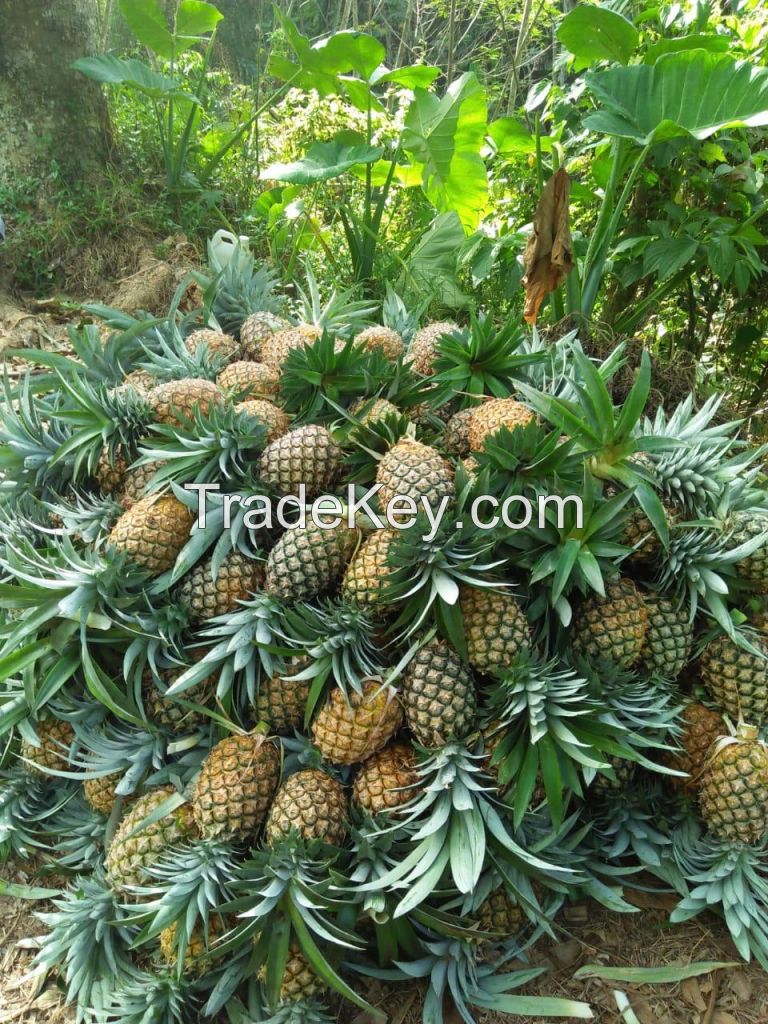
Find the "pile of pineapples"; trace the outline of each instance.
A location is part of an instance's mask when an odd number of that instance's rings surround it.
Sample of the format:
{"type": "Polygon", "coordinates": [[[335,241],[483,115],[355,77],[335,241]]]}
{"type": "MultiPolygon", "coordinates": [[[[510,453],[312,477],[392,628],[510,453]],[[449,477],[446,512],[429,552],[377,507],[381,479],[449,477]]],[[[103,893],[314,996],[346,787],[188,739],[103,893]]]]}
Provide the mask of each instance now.
{"type": "Polygon", "coordinates": [[[739,424],[720,421],[718,397],[644,415],[652,374],[647,356],[622,407],[613,403],[610,384],[624,364],[622,346],[601,364],[586,357],[574,332],[554,342],[491,316],[422,325],[391,289],[381,308],[339,292],[322,298],[314,280],[281,299],[273,274],[240,258],[199,276],[206,308],[160,319],[95,309],[101,323],[73,329],[71,354],[27,353],[35,372],[4,382],[1,443],[0,851],[70,880],[47,911],[36,967],[56,974],[83,1021],[327,1020],[345,999],[366,1009],[371,977],[423,986],[426,1018],[437,1022],[450,1004],[471,1022],[475,1008],[585,1017],[586,1005],[509,994],[539,972],[518,967],[538,938],[558,935],[566,903],[590,899],[623,913],[625,885],[678,891],[677,920],[710,909],[722,914],[741,953],[768,965],[768,752],[759,732],[768,711],[768,627],[761,595],[768,592],[768,497],[759,449],[749,444],[739,424]],[[352,484],[358,497],[379,483],[375,500],[330,530],[312,523],[288,527],[227,498],[336,494],[345,507],[352,484]],[[395,495],[446,509],[436,528],[423,512],[407,530],[375,519],[395,495]],[[511,503],[507,522],[481,501],[482,528],[472,523],[472,504],[486,496],[511,503]],[[192,484],[214,484],[202,527],[192,484]],[[561,509],[539,498],[579,495],[561,509]],[[526,526],[518,496],[535,510],[526,526]]]}

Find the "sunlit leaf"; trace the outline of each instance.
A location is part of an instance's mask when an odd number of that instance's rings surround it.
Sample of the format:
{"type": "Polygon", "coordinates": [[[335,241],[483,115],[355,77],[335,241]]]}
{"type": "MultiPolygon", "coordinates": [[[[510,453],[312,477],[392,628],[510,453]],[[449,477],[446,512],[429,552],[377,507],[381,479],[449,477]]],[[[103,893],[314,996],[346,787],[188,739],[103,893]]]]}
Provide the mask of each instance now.
{"type": "Polygon", "coordinates": [[[581,3],[565,16],[558,27],[557,36],[560,41],[575,57],[575,69],[580,70],[602,60],[614,61],[626,65],[638,45],[639,33],[633,23],[620,14],[605,7],[581,3]]]}

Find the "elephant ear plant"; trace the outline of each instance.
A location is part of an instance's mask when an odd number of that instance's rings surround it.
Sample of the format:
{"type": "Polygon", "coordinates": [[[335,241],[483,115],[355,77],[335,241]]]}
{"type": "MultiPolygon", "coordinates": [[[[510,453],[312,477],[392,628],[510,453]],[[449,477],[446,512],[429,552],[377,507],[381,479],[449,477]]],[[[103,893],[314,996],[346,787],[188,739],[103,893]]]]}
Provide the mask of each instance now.
{"type": "MultiPolygon", "coordinates": [[[[268,67],[272,75],[303,90],[315,90],[320,96],[341,95],[366,115],[366,132],[341,131],[328,140],[315,141],[299,161],[278,163],[264,169],[260,178],[314,189],[313,199],[320,183],[350,175],[364,180],[363,196],[357,208],[350,202],[340,203],[338,209],[356,282],[371,282],[390,197],[395,187],[421,187],[429,203],[441,214],[453,214],[467,233],[476,229],[488,199],[488,175],[482,153],[487,133],[487,100],[483,87],[473,73],[464,74],[449,85],[441,98],[429,90],[440,73],[437,67],[418,65],[390,69],[384,64],[385,48],[373,35],[342,30],[312,45],[287,16],[274,9],[292,53],[290,57],[273,56],[268,67]],[[411,95],[403,123],[390,140],[374,146],[374,113],[384,113],[393,87],[411,95]]],[[[311,227],[310,212],[305,213],[311,227]]]]}

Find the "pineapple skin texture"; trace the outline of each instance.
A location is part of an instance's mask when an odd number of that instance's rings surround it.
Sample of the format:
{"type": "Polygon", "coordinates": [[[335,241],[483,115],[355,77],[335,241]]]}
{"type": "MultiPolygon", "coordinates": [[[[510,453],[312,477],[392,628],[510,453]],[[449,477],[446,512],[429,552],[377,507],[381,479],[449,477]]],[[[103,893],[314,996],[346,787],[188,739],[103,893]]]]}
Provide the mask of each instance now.
{"type": "Polygon", "coordinates": [[[384,590],[387,576],[394,571],[387,563],[388,550],[398,534],[393,530],[376,530],[368,536],[351,560],[345,572],[342,584],[342,598],[376,618],[384,616],[393,610],[391,605],[384,602],[384,590]]]}
{"type": "Polygon", "coordinates": [[[187,540],[194,519],[193,512],[173,495],[149,495],[136,503],[118,519],[109,535],[109,542],[119,551],[125,552],[135,564],[151,575],[157,575],[170,569],[187,540]]]}
{"type": "Polygon", "coordinates": [[[699,799],[701,813],[709,828],[718,838],[747,844],[759,841],[768,830],[768,750],[760,743],[748,741],[741,742],[729,743],[711,754],[700,780],[699,799]]]}
{"type": "Polygon", "coordinates": [[[278,675],[261,681],[255,704],[256,717],[269,725],[271,732],[280,735],[290,734],[294,729],[300,729],[304,722],[305,710],[312,680],[291,679],[291,675],[297,675],[311,663],[309,658],[300,657],[295,659],[290,667],[293,671],[283,676],[278,675]]]}
{"type": "MultiPolygon", "coordinates": [[[[711,641],[704,649],[699,660],[699,666],[704,684],[713,698],[734,721],[741,720],[759,726],[768,712],[768,662],[734,644],[728,637],[722,636],[711,641]]],[[[765,640],[755,640],[755,645],[766,650],[765,640]]]]}
{"type": "Polygon", "coordinates": [[[326,773],[316,769],[308,769],[289,776],[280,787],[269,811],[265,828],[267,843],[273,843],[295,831],[305,840],[317,839],[332,845],[339,845],[343,842],[347,832],[348,801],[343,787],[326,773]]]}
{"type": "Polygon", "coordinates": [[[117,499],[125,511],[132,509],[141,500],[148,495],[148,488],[158,470],[167,463],[161,460],[156,460],[149,463],[131,467],[127,469],[122,479],[122,486],[117,499]]]}
{"type": "Polygon", "coordinates": [[[212,574],[212,561],[208,559],[194,567],[183,578],[176,591],[176,599],[189,608],[193,621],[200,622],[234,611],[240,601],[245,600],[260,587],[264,574],[262,565],[238,551],[231,551],[224,558],[215,579],[212,574]]]}
{"type": "Polygon", "coordinates": [[[242,412],[254,417],[263,423],[266,430],[266,443],[270,443],[287,433],[290,427],[290,420],[286,413],[271,401],[260,398],[250,398],[235,405],[235,411],[242,412]]]}
{"type": "Polygon", "coordinates": [[[485,899],[476,912],[478,926],[481,931],[497,933],[506,937],[516,936],[521,930],[526,920],[521,908],[503,886],[499,886],[485,899]]]}
{"type": "Polygon", "coordinates": [[[148,867],[154,863],[170,848],[186,839],[195,837],[196,832],[192,810],[186,803],[140,831],[135,832],[141,822],[175,792],[171,787],[164,787],[149,792],[138,798],[121,820],[108,850],[106,860],[107,873],[114,888],[120,890],[146,882],[148,867]]]}
{"type": "Polygon", "coordinates": [[[47,719],[36,723],[35,727],[40,743],[40,747],[22,739],[20,746],[20,756],[26,760],[25,769],[33,773],[44,777],[51,770],[67,769],[68,753],[75,739],[74,731],[69,722],[57,719],[47,719]]]}
{"type": "Polygon", "coordinates": [[[338,764],[352,764],[361,762],[372,756],[388,742],[403,722],[403,713],[395,691],[390,687],[382,688],[379,682],[372,680],[363,683],[363,694],[354,691],[349,694],[348,700],[340,689],[334,689],[312,724],[312,736],[314,744],[326,760],[338,764]]]}
{"type": "Polygon", "coordinates": [[[482,451],[485,440],[502,427],[506,427],[511,430],[520,427],[524,427],[535,420],[534,414],[525,406],[513,399],[495,399],[478,406],[471,410],[468,427],[469,446],[471,451],[482,451]]]}
{"type": "Polygon", "coordinates": [[[673,680],[677,678],[689,660],[693,639],[693,625],[684,609],[678,609],[673,602],[665,598],[653,596],[645,596],[645,602],[648,613],[648,626],[642,656],[643,665],[648,671],[657,673],[666,679],[673,680]]]}
{"type": "Polygon", "coordinates": [[[437,450],[419,442],[405,439],[393,446],[381,459],[377,471],[376,482],[382,486],[377,496],[381,507],[384,512],[390,500],[396,496],[406,496],[411,498],[420,506],[421,499],[426,498],[435,509],[446,496],[451,501],[455,496],[454,473],[452,468],[437,450]]]}
{"type": "Polygon", "coordinates": [[[336,585],[341,577],[359,541],[359,531],[342,525],[332,530],[323,529],[310,523],[304,528],[296,527],[286,531],[270,551],[266,565],[265,592],[288,603],[308,600],[336,585]]]}
{"type": "Polygon", "coordinates": [[[688,773],[689,778],[670,777],[670,781],[675,788],[692,795],[698,792],[701,772],[705,765],[708,752],[719,737],[726,735],[724,720],[718,712],[697,702],[690,702],[684,709],[681,715],[682,733],[678,740],[681,750],[669,756],[666,761],[669,767],[688,773]]]}
{"type": "Polygon", "coordinates": [[[392,810],[406,803],[416,795],[416,785],[418,781],[415,753],[409,745],[402,743],[393,743],[369,757],[361,766],[353,784],[353,801],[361,808],[374,815],[392,810]]]}
{"type": "Polygon", "coordinates": [[[408,725],[418,743],[426,747],[439,747],[456,740],[460,740],[473,728],[476,711],[476,692],[472,674],[455,651],[443,640],[433,639],[419,650],[408,665],[403,680],[403,695],[408,725]]]}
{"type": "Polygon", "coordinates": [[[413,369],[424,376],[431,376],[434,372],[434,362],[437,352],[437,345],[443,335],[451,334],[459,329],[454,322],[437,322],[427,325],[418,331],[414,336],[411,344],[410,353],[413,369]]]}
{"type": "Polygon", "coordinates": [[[608,583],[605,588],[606,594],[605,599],[596,593],[584,599],[574,617],[572,628],[572,642],[575,651],[590,660],[604,659],[624,668],[629,668],[636,664],[642,656],[648,630],[649,613],[641,594],[630,580],[622,579],[608,583]]]}
{"type": "Polygon", "coordinates": [[[260,733],[225,737],[211,751],[201,766],[193,797],[194,817],[203,838],[231,839],[252,837],[260,831],[280,778],[280,756],[275,746],[260,733]]]}
{"type": "Polygon", "coordinates": [[[195,412],[199,409],[203,414],[207,414],[216,405],[220,405],[224,397],[220,388],[214,382],[199,378],[187,378],[189,379],[174,380],[158,385],[149,393],[148,398],[155,422],[179,427],[194,421],[195,412]]]}
{"type": "Polygon", "coordinates": [[[373,325],[359,332],[354,339],[354,345],[360,345],[370,351],[380,350],[385,357],[394,362],[403,354],[405,350],[402,337],[394,330],[385,326],[373,325]]]}
{"type": "Polygon", "coordinates": [[[520,605],[511,595],[482,588],[463,586],[460,593],[460,604],[464,625],[468,657],[471,666],[482,674],[509,667],[517,655],[529,646],[531,637],[530,628],[520,605]]]}
{"type": "MultiPolygon", "coordinates": [[[[763,592],[768,591],[768,544],[764,544],[751,555],[735,564],[736,573],[747,583],[763,592]]],[[[733,545],[738,546],[768,531],[768,516],[755,515],[751,513],[737,513],[734,519],[734,528],[732,538],[733,545]]]]}
{"type": "Polygon", "coordinates": [[[341,466],[342,451],[333,440],[328,430],[321,426],[311,424],[292,430],[266,447],[258,460],[257,468],[261,479],[284,495],[297,493],[302,482],[306,488],[307,498],[317,497],[331,486],[341,466]]]}
{"type": "Polygon", "coordinates": [[[240,343],[232,336],[217,330],[203,328],[191,332],[185,339],[184,343],[187,350],[191,355],[195,355],[200,347],[206,345],[210,355],[218,356],[228,360],[235,359],[240,351],[240,343]]]}
{"type": "Polygon", "coordinates": [[[279,393],[280,379],[278,371],[264,363],[242,360],[231,363],[221,371],[217,378],[216,383],[221,389],[226,391],[233,397],[241,400],[254,399],[271,399],[279,393]]]}
{"type": "Polygon", "coordinates": [[[258,311],[246,319],[241,326],[240,332],[241,352],[244,359],[253,360],[261,360],[261,351],[265,343],[273,334],[291,328],[290,322],[279,316],[267,311],[258,311]]]}

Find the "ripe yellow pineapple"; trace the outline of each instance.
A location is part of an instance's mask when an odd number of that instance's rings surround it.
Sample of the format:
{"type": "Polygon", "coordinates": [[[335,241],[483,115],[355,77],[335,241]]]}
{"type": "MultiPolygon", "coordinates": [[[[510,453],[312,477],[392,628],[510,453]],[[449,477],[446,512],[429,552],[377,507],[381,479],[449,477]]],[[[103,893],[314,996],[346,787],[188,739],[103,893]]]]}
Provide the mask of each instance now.
{"type": "Polygon", "coordinates": [[[272,399],[279,391],[280,375],[276,369],[264,363],[252,361],[235,361],[227,366],[218,376],[216,382],[219,387],[237,399],[272,399]]]}
{"type": "Polygon", "coordinates": [[[699,776],[699,799],[701,812],[710,830],[719,838],[733,842],[752,843],[759,841],[768,831],[768,747],[758,739],[757,728],[750,726],[740,726],[736,737],[722,737],[710,751],[699,776]]]}
{"type": "Polygon", "coordinates": [[[374,754],[361,765],[353,784],[353,801],[360,807],[373,815],[392,810],[406,803],[416,795],[419,778],[416,768],[416,759],[414,749],[405,743],[393,743],[374,754]]]}
{"type": "Polygon", "coordinates": [[[290,327],[279,331],[265,340],[261,347],[260,354],[261,361],[268,365],[280,370],[288,357],[289,353],[295,349],[304,348],[321,334],[318,328],[314,336],[300,327],[290,327]]]}
{"type": "Polygon", "coordinates": [[[40,745],[24,739],[20,743],[20,755],[26,762],[27,769],[37,774],[44,775],[53,770],[67,769],[68,754],[75,740],[75,734],[69,722],[53,718],[48,718],[35,723],[35,729],[40,745]]]}
{"type": "Polygon", "coordinates": [[[269,811],[265,828],[266,840],[272,843],[295,832],[305,840],[317,839],[332,845],[340,845],[347,834],[348,803],[344,788],[327,773],[316,769],[306,769],[289,776],[281,785],[269,811]]]}
{"type": "Polygon", "coordinates": [[[522,608],[511,594],[478,587],[462,586],[460,594],[460,605],[464,626],[468,658],[471,666],[482,673],[508,668],[519,653],[529,647],[531,635],[529,626],[522,608]]]}
{"type": "Polygon", "coordinates": [[[115,453],[110,452],[109,448],[105,447],[102,451],[93,474],[101,492],[105,494],[115,494],[121,488],[128,466],[128,462],[119,448],[115,453]]]}
{"type": "Polygon", "coordinates": [[[315,424],[309,424],[292,430],[266,447],[259,458],[257,466],[259,475],[264,482],[284,495],[298,493],[300,484],[305,484],[307,498],[312,499],[328,490],[341,467],[342,452],[326,428],[315,424]]]}
{"type": "Polygon", "coordinates": [[[120,387],[131,387],[140,392],[149,392],[158,384],[158,380],[149,371],[142,369],[135,369],[126,375],[120,387]]]}
{"type": "Polygon", "coordinates": [[[137,502],[118,519],[109,535],[109,541],[117,550],[126,552],[134,563],[152,575],[157,575],[171,568],[188,538],[194,517],[190,509],[173,495],[150,495],[137,502]]]}
{"type": "Polygon", "coordinates": [[[396,690],[375,680],[369,680],[363,683],[363,694],[353,691],[347,695],[340,689],[334,689],[314,720],[311,731],[314,744],[326,760],[338,764],[350,764],[362,762],[382,748],[392,737],[402,723],[403,715],[396,690]]]}
{"type": "Polygon", "coordinates": [[[394,496],[406,496],[412,498],[420,509],[422,497],[429,501],[433,509],[437,508],[445,497],[452,500],[455,495],[454,470],[436,449],[416,441],[405,438],[394,445],[379,461],[376,478],[376,482],[381,485],[378,498],[381,509],[385,510],[394,496]]]}
{"type": "Polygon", "coordinates": [[[413,369],[424,376],[431,376],[434,372],[434,362],[437,352],[437,345],[443,336],[451,334],[459,329],[454,322],[438,322],[425,326],[416,333],[411,344],[410,353],[413,369]]]}
{"type": "Polygon", "coordinates": [[[443,437],[443,445],[448,452],[457,457],[464,458],[470,455],[470,422],[474,413],[474,409],[465,409],[456,413],[448,420],[443,437]]]}
{"type": "Polygon", "coordinates": [[[342,584],[342,595],[343,599],[359,607],[364,611],[376,617],[386,614],[393,607],[384,601],[384,590],[387,576],[394,571],[389,565],[387,560],[389,548],[398,535],[398,531],[391,529],[375,530],[363,543],[351,560],[345,572],[342,584]]]}
{"type": "Polygon", "coordinates": [[[217,330],[204,328],[193,331],[184,340],[185,347],[190,354],[195,355],[202,346],[206,346],[209,356],[217,356],[227,360],[235,359],[240,351],[240,345],[234,337],[217,330]]]}
{"type": "Polygon", "coordinates": [[[289,321],[268,311],[258,311],[247,318],[243,323],[240,329],[240,337],[242,357],[249,360],[260,360],[262,347],[267,340],[279,331],[288,330],[291,326],[289,321]]]}
{"type": "Polygon", "coordinates": [[[194,790],[193,805],[195,820],[204,838],[232,839],[253,837],[259,832],[279,782],[281,767],[279,754],[276,746],[259,731],[249,734],[225,737],[211,751],[203,762],[194,790]]]}
{"type": "Polygon", "coordinates": [[[169,849],[194,836],[196,832],[192,808],[186,803],[170,811],[158,820],[140,828],[143,822],[176,793],[172,787],[162,787],[151,791],[138,798],[121,820],[107,852],[106,861],[107,874],[115,889],[123,889],[147,882],[147,869],[161,858],[169,849]]]}
{"type": "MultiPolygon", "coordinates": [[[[291,942],[279,993],[279,1000],[281,1004],[289,1004],[301,1002],[323,994],[327,991],[327,986],[313,970],[301,951],[297,943],[291,942]]],[[[263,966],[259,972],[259,977],[263,982],[266,978],[266,970],[263,966]]]]}
{"type": "MultiPolygon", "coordinates": [[[[118,500],[123,509],[127,511],[150,492],[149,488],[158,470],[167,463],[161,460],[154,460],[145,464],[137,465],[128,468],[123,477],[121,490],[118,495],[118,500]]],[[[156,497],[161,493],[157,491],[156,497]]]]}
{"type": "MultiPolygon", "coordinates": [[[[96,811],[106,816],[111,813],[118,799],[116,787],[122,779],[122,773],[118,772],[102,776],[86,778],[83,782],[83,795],[87,803],[96,811]]],[[[135,797],[122,796],[123,804],[125,807],[134,801],[135,797]]]]}
{"type": "Polygon", "coordinates": [[[343,574],[348,562],[359,542],[360,532],[343,524],[333,529],[324,529],[309,522],[306,527],[295,527],[287,530],[270,551],[266,565],[265,592],[287,603],[294,603],[308,600],[336,585],[343,574]]]}
{"type": "Polygon", "coordinates": [[[351,405],[349,411],[351,415],[357,417],[362,424],[370,425],[383,420],[388,417],[401,415],[401,411],[389,400],[382,398],[378,398],[372,401],[368,399],[361,399],[351,405]]]}
{"type": "MultiPolygon", "coordinates": [[[[183,973],[191,975],[203,975],[209,970],[212,962],[211,950],[227,931],[225,923],[219,916],[209,916],[205,933],[201,923],[196,924],[185,948],[183,963],[183,973]]],[[[161,931],[159,938],[161,954],[165,962],[174,967],[178,963],[177,934],[177,927],[175,923],[161,931]]]]}
{"type": "Polygon", "coordinates": [[[288,432],[290,425],[290,420],[286,413],[271,401],[264,399],[256,399],[252,398],[235,404],[235,410],[254,417],[260,421],[266,429],[266,443],[270,443],[288,432]]]}
{"type": "Polygon", "coordinates": [[[188,425],[194,421],[195,412],[199,409],[202,414],[208,414],[214,406],[223,403],[224,393],[214,382],[200,378],[187,378],[179,380],[172,380],[156,386],[148,395],[148,400],[155,422],[176,426],[188,425]]]}
{"type": "Polygon", "coordinates": [[[394,362],[404,353],[404,345],[403,340],[399,333],[392,329],[385,326],[373,325],[359,332],[354,339],[354,343],[371,351],[379,349],[386,358],[394,362]]]}
{"type": "Polygon", "coordinates": [[[469,442],[471,451],[482,451],[486,439],[503,427],[513,430],[519,427],[524,427],[535,420],[534,414],[525,406],[511,398],[505,399],[494,399],[472,409],[469,424],[469,442]]]}
{"type": "Polygon", "coordinates": [[[649,611],[640,592],[633,582],[628,579],[618,579],[605,584],[606,597],[593,594],[583,600],[574,614],[571,633],[574,651],[591,660],[604,659],[624,668],[629,668],[638,662],[642,655],[649,625],[649,611]]]}

